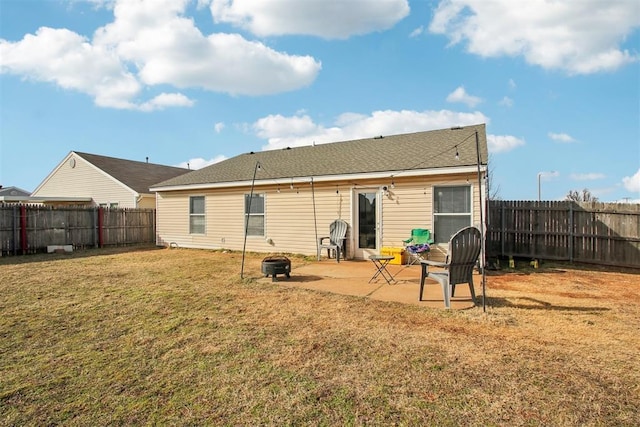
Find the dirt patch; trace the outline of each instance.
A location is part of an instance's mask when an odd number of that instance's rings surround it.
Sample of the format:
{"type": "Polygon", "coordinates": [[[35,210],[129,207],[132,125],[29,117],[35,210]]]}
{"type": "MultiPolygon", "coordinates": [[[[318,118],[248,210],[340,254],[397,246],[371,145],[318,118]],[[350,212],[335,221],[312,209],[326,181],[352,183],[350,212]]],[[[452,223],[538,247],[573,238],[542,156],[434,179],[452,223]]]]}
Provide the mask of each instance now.
{"type": "Polygon", "coordinates": [[[607,271],[598,267],[577,267],[557,265],[535,269],[493,271],[488,273],[488,279],[493,289],[545,295],[545,300],[552,304],[558,299],[570,298],[585,299],[589,298],[619,302],[636,305],[640,304],[640,271],[627,270],[621,271],[607,271]]]}

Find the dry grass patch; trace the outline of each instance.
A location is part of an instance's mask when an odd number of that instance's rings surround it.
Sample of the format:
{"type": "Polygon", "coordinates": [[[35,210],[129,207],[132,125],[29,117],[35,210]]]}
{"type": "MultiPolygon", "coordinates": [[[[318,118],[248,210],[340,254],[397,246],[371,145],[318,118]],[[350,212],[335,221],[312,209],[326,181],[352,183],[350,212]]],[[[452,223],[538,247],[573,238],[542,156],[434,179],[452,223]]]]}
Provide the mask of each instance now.
{"type": "Polygon", "coordinates": [[[640,361],[640,295],[638,275],[555,267],[488,276],[488,313],[476,309],[454,312],[290,288],[272,282],[256,284],[263,255],[250,255],[245,264],[246,281],[239,278],[241,254],[191,250],[141,249],[131,251],[97,250],[69,255],[43,255],[1,259],[0,314],[0,423],[5,425],[186,424],[262,425],[389,425],[640,425],[640,361]]]}

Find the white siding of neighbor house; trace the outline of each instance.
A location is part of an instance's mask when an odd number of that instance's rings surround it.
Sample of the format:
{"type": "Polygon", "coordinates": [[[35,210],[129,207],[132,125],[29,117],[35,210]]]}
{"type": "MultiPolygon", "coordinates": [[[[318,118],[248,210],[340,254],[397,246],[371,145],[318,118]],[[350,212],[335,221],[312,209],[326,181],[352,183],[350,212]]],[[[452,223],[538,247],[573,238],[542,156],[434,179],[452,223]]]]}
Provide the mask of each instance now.
{"type": "MultiPolygon", "coordinates": [[[[348,257],[353,257],[352,222],[352,192],[355,187],[348,182],[317,183],[313,186],[308,182],[295,184],[293,190],[287,185],[277,186],[255,187],[254,194],[265,194],[265,237],[247,236],[246,251],[269,253],[294,253],[308,255],[316,255],[316,238],[328,235],[330,222],[338,218],[346,220],[350,225],[348,233],[348,257]]],[[[157,193],[157,244],[165,246],[174,245],[193,248],[242,250],[244,245],[244,195],[250,193],[250,187],[236,189],[188,191],[166,191],[157,193]],[[203,235],[189,235],[189,196],[205,196],[206,227],[203,235]]],[[[470,185],[474,199],[472,211],[473,225],[480,225],[477,176],[471,175],[452,175],[412,178],[395,178],[393,189],[389,188],[389,193],[382,196],[381,239],[380,246],[402,247],[403,240],[408,238],[412,228],[432,228],[433,185],[470,185]]],[[[359,187],[390,188],[390,179],[359,182],[359,187]]]]}
{"type": "MultiPolygon", "coordinates": [[[[97,205],[117,203],[119,208],[135,208],[137,193],[119,182],[78,156],[72,155],[64,160],[46,179],[35,191],[31,196],[54,197],[91,197],[97,205]],[[72,156],[75,160],[75,167],[71,167],[69,160],[72,156]]],[[[154,207],[152,202],[149,207],[154,207]]]]}

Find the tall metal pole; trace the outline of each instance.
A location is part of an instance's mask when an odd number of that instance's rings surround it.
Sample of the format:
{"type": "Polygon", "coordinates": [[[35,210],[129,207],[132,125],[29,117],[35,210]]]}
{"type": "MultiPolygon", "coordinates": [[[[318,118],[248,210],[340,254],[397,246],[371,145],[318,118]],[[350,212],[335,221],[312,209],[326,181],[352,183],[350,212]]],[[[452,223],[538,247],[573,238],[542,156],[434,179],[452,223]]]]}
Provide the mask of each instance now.
{"type": "Polygon", "coordinates": [[[558,175],[556,174],[559,174],[555,171],[542,171],[537,174],[538,182],[538,201],[541,201],[541,177],[545,175],[553,177],[558,175]]]}
{"type": "Polygon", "coordinates": [[[244,239],[241,269],[241,278],[243,278],[245,258],[246,245],[248,228],[249,215],[251,212],[251,206],[253,195],[255,181],[257,172],[261,167],[259,162],[256,162],[253,175],[251,188],[249,198],[245,221],[244,239]]]}
{"type": "Polygon", "coordinates": [[[483,312],[486,312],[486,287],[485,256],[485,243],[486,235],[485,237],[484,216],[483,212],[484,210],[482,193],[481,163],[480,152],[479,137],[476,129],[475,135],[477,156],[477,164],[478,182],[479,186],[478,190],[480,202],[480,214],[481,240],[481,260],[480,258],[482,277],[482,293],[483,297],[482,300],[483,312]]]}
{"type": "Polygon", "coordinates": [[[544,172],[540,172],[537,174],[538,182],[538,201],[541,201],[541,177],[543,173],[544,172]]]}

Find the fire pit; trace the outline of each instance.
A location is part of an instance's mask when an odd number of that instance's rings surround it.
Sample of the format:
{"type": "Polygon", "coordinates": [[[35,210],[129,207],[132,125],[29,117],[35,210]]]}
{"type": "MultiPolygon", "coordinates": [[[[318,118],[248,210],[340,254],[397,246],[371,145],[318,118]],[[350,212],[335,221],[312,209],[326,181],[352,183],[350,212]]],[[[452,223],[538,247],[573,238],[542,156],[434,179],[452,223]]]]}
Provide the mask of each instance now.
{"type": "Polygon", "coordinates": [[[267,278],[270,274],[272,277],[272,281],[276,282],[277,280],[276,274],[284,274],[288,279],[290,276],[291,264],[290,260],[286,257],[282,256],[265,257],[262,262],[262,272],[267,278]]]}

